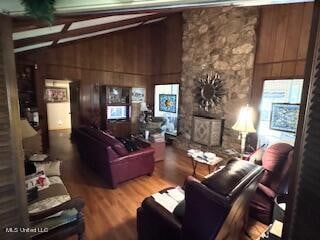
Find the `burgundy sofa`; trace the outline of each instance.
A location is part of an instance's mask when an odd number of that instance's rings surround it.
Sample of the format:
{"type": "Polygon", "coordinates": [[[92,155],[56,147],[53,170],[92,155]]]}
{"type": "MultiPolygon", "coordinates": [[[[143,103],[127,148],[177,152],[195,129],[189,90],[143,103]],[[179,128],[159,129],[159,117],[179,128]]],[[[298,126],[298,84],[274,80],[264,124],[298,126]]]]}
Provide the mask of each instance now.
{"type": "Polygon", "coordinates": [[[277,143],[267,148],[262,157],[262,165],[266,170],[260,182],[251,202],[250,215],[254,218],[265,224],[270,224],[272,219],[272,215],[274,204],[274,200],[276,196],[281,195],[287,193],[288,189],[289,175],[289,170],[292,163],[293,149],[291,145],[284,143],[277,143]]]}
{"type": "Polygon", "coordinates": [[[185,200],[179,203],[172,213],[154,200],[153,197],[147,197],[142,203],[141,207],[137,209],[137,224],[138,240],[188,240],[239,239],[246,226],[250,200],[263,173],[262,167],[246,161],[240,160],[230,160],[225,167],[208,178],[201,182],[192,177],[188,177],[185,186],[185,200]]]}
{"type": "Polygon", "coordinates": [[[142,142],[138,142],[139,148],[137,151],[129,152],[121,142],[110,134],[101,131],[92,127],[82,127],[74,131],[74,141],[76,142],[81,159],[87,162],[87,164],[103,178],[105,179],[112,188],[116,188],[118,184],[127,180],[144,175],[152,175],[154,168],[154,156],[153,158],[154,151],[149,144],[142,142]]]}

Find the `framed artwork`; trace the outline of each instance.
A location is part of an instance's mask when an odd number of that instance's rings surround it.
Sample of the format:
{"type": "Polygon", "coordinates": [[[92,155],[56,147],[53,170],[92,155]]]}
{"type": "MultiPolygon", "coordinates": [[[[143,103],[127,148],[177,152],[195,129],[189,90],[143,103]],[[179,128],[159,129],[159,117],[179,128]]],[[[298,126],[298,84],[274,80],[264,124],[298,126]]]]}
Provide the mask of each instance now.
{"type": "Polygon", "coordinates": [[[289,132],[295,133],[298,123],[299,113],[299,109],[300,105],[298,104],[278,103],[272,103],[272,108],[270,122],[270,127],[271,129],[280,131],[289,132]]]}
{"type": "Polygon", "coordinates": [[[47,87],[46,90],[46,98],[47,102],[68,102],[68,92],[67,88],[57,87],[47,87]]]}
{"type": "Polygon", "coordinates": [[[177,109],[176,103],[177,97],[175,94],[159,94],[159,111],[174,113],[176,113],[177,109]]]}
{"type": "Polygon", "coordinates": [[[138,103],[145,102],[145,88],[132,88],[132,102],[134,103],[138,103]]]}

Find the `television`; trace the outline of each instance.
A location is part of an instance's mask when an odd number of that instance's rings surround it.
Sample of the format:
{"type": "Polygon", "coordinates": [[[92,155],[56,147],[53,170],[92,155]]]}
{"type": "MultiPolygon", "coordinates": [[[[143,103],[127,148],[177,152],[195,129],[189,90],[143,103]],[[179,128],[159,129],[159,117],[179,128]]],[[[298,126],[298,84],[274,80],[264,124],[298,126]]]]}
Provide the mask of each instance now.
{"type": "Polygon", "coordinates": [[[271,129],[281,131],[295,133],[297,128],[299,116],[299,109],[300,105],[299,104],[279,103],[274,103],[273,102],[272,107],[270,122],[270,127],[271,129]]]}
{"type": "Polygon", "coordinates": [[[128,106],[107,106],[107,119],[110,120],[120,120],[127,119],[127,116],[130,115],[130,111],[128,115],[128,110],[129,110],[128,106]]]}
{"type": "Polygon", "coordinates": [[[176,113],[177,103],[176,105],[177,96],[174,94],[159,94],[159,111],[174,113],[176,113]]]}

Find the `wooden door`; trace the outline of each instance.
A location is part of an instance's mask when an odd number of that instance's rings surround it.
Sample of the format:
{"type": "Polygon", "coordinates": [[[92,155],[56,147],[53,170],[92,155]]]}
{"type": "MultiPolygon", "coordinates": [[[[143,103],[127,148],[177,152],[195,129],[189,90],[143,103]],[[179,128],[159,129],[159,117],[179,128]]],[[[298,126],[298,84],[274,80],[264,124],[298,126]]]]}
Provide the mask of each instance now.
{"type": "Polygon", "coordinates": [[[24,158],[22,148],[22,140],[20,126],[20,119],[16,73],[13,46],[11,26],[11,21],[10,17],[0,14],[0,239],[4,240],[9,239],[26,239],[25,234],[17,232],[9,233],[5,232],[5,227],[26,227],[28,224],[28,219],[26,201],[26,193],[24,183],[24,167],[23,162],[24,158]]]}
{"type": "Polygon", "coordinates": [[[72,132],[73,134],[75,128],[76,130],[80,125],[81,124],[80,117],[80,82],[78,81],[73,82],[69,83],[70,91],[70,105],[71,123],[72,132]]]}

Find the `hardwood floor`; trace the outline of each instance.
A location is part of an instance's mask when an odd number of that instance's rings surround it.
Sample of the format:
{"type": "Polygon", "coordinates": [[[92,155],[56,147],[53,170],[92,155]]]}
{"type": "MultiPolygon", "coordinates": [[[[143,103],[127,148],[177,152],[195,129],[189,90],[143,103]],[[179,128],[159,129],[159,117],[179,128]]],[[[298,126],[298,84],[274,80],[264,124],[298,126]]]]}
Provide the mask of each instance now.
{"type": "MultiPolygon", "coordinates": [[[[111,240],[136,240],[136,210],[141,204],[144,198],[166,187],[173,186],[182,185],[186,177],[192,174],[192,168],[190,160],[183,151],[170,147],[166,147],[166,160],[157,162],[153,176],[143,176],[124,183],[120,184],[116,190],[108,189],[100,178],[80,160],[75,146],[70,142],[69,137],[70,133],[68,130],[50,131],[50,154],[52,158],[58,158],[63,161],[62,166],[62,177],[70,194],[74,197],[81,196],[85,201],[86,205],[84,211],[86,226],[86,240],[98,240],[102,239],[111,240]]],[[[263,232],[266,226],[250,218],[248,232],[252,239],[257,239],[259,235],[263,232]]],[[[200,166],[196,171],[200,174],[207,174],[208,169],[204,166],[200,166]]],[[[249,240],[249,237],[243,236],[242,240],[249,240]]],[[[75,237],[69,239],[76,239],[75,237]]]]}

